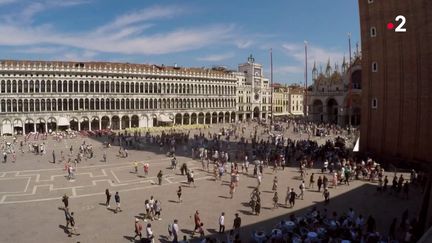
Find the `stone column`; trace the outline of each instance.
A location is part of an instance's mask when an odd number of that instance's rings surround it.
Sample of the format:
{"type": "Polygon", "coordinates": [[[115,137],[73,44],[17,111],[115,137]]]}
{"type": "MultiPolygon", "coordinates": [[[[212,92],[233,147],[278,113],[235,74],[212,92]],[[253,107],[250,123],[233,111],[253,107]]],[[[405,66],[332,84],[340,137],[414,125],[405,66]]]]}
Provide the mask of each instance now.
{"type": "Polygon", "coordinates": [[[78,131],[81,131],[81,123],[78,119],[78,131]]]}
{"type": "Polygon", "coordinates": [[[102,122],[100,117],[98,121],[99,123],[99,130],[102,130],[102,122]]]}
{"type": "Polygon", "coordinates": [[[45,125],[45,132],[48,133],[48,123],[46,120],[45,125]]]}
{"type": "Polygon", "coordinates": [[[131,116],[129,119],[129,128],[131,128],[131,116]]]}
{"type": "Polygon", "coordinates": [[[119,130],[123,129],[122,128],[122,120],[120,115],[119,117],[119,130]]]}

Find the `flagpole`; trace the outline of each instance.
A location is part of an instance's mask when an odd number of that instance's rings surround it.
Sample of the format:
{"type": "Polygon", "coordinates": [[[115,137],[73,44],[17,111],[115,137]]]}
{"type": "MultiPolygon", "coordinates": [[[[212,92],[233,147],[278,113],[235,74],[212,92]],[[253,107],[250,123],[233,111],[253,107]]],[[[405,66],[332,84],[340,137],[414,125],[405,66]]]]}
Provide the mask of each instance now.
{"type": "Polygon", "coordinates": [[[306,118],[306,121],[308,121],[308,108],[307,110],[308,105],[307,92],[308,85],[307,72],[308,74],[307,67],[307,47],[308,43],[305,39],[304,43],[305,47],[305,70],[304,74],[305,78],[305,86],[304,101],[304,105],[303,103],[304,109],[304,114],[306,118]]]}
{"type": "Polygon", "coordinates": [[[348,65],[349,71],[349,89],[348,106],[348,114],[349,128],[351,128],[352,123],[351,119],[352,107],[352,86],[352,73],[351,63],[352,65],[351,56],[351,33],[348,33],[349,51],[349,67],[348,65]]]}
{"type": "Polygon", "coordinates": [[[270,77],[270,81],[271,95],[270,99],[271,105],[271,115],[270,126],[273,126],[273,118],[274,120],[273,113],[273,89],[274,91],[273,82],[273,64],[272,51],[272,47],[270,50],[270,70],[271,68],[270,77]]]}

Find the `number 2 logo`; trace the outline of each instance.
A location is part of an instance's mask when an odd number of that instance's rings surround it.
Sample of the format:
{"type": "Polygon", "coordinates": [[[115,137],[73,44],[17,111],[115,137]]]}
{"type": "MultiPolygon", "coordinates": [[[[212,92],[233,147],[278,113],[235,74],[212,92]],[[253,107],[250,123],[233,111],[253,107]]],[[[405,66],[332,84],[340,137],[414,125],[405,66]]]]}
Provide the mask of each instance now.
{"type": "Polygon", "coordinates": [[[406,29],[402,27],[404,26],[406,22],[406,18],[402,15],[398,15],[395,19],[396,22],[399,22],[401,19],[401,23],[396,27],[395,32],[406,32],[406,29]]]}

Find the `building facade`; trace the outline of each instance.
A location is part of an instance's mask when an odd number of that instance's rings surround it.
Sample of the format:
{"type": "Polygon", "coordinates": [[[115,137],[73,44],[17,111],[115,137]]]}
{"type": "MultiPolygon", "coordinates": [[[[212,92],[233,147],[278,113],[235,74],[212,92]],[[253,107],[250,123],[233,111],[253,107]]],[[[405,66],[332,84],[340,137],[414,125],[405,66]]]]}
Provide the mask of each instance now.
{"type": "Polygon", "coordinates": [[[289,96],[288,95],[289,98],[288,103],[289,103],[288,107],[288,111],[290,115],[299,116],[304,116],[304,107],[305,89],[302,87],[298,85],[291,85],[288,90],[289,96]]]}
{"type": "Polygon", "coordinates": [[[329,60],[324,71],[318,71],[315,63],[312,72],[313,85],[308,89],[308,116],[311,121],[319,123],[330,123],[342,126],[349,125],[351,119],[351,126],[359,126],[361,114],[361,97],[362,85],[361,58],[359,52],[356,52],[353,60],[351,64],[347,63],[344,58],[341,68],[336,65],[332,68],[329,60]],[[351,90],[350,88],[351,81],[351,90]]]}
{"type": "Polygon", "coordinates": [[[289,87],[287,86],[282,86],[281,84],[275,83],[273,86],[273,115],[276,116],[285,116],[290,115],[289,104],[289,95],[290,97],[289,91],[289,87]]]}
{"type": "Polygon", "coordinates": [[[431,144],[432,136],[432,45],[432,0],[413,0],[409,1],[391,0],[382,1],[364,0],[359,0],[362,46],[363,87],[362,94],[362,117],[360,147],[361,151],[370,153],[377,157],[387,158],[393,161],[400,160],[406,162],[425,162],[430,165],[432,161],[432,148],[431,144]],[[397,27],[402,23],[395,20],[398,15],[403,15],[406,20],[402,27],[407,32],[397,32],[393,29],[387,29],[387,24],[392,21],[397,27]]]}
{"type": "Polygon", "coordinates": [[[151,127],[161,123],[188,124],[206,124],[232,122],[236,120],[236,93],[237,77],[230,72],[196,68],[188,68],[168,67],[152,65],[99,62],[56,62],[34,61],[0,61],[0,134],[10,134],[36,132],[44,132],[57,129],[92,130],[110,128],[114,130],[136,127],[151,127]]]}
{"type": "Polygon", "coordinates": [[[263,76],[263,68],[261,64],[255,63],[255,59],[251,55],[246,63],[240,64],[238,67],[238,72],[234,73],[237,78],[237,102],[238,118],[239,120],[252,119],[266,119],[270,116],[271,102],[271,90],[269,80],[263,76]]]}

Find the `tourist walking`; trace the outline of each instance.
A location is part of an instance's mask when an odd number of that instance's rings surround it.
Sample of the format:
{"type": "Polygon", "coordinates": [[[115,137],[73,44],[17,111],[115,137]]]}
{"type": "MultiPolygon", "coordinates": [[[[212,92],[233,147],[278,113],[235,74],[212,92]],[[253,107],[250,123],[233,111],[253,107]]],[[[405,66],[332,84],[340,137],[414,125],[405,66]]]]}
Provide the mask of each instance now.
{"type": "Polygon", "coordinates": [[[161,185],[162,183],[162,176],[163,178],[162,170],[160,170],[157,175],[158,181],[158,185],[161,185]]]}
{"type": "Polygon", "coordinates": [[[194,217],[195,228],[194,229],[192,233],[192,237],[196,232],[199,232],[200,224],[201,226],[201,221],[198,210],[196,210],[194,217]]]}
{"type": "Polygon", "coordinates": [[[149,170],[149,164],[148,163],[144,163],[143,168],[145,176],[148,176],[149,170]]]}
{"type": "Polygon", "coordinates": [[[319,176],[317,182],[318,192],[320,192],[323,182],[322,178],[323,177],[319,176]]]}
{"type": "Polygon", "coordinates": [[[115,213],[120,212],[122,211],[120,205],[121,207],[120,203],[120,199],[119,192],[116,192],[115,197],[116,206],[115,213]]]}
{"type": "Polygon", "coordinates": [[[235,231],[235,233],[239,234],[239,232],[241,225],[241,218],[240,218],[238,213],[235,213],[235,218],[233,224],[233,228],[235,231]]]}
{"type": "Polygon", "coordinates": [[[258,217],[260,215],[261,203],[260,197],[258,197],[255,204],[255,213],[258,217]]]}
{"type": "Polygon", "coordinates": [[[299,187],[300,191],[300,194],[297,196],[301,198],[302,201],[303,199],[305,188],[305,184],[303,180],[299,187]]]}
{"type": "Polygon", "coordinates": [[[133,165],[135,173],[136,174],[138,174],[138,162],[134,162],[133,165]]]}
{"type": "Polygon", "coordinates": [[[291,208],[294,207],[295,203],[295,200],[297,196],[297,194],[295,193],[293,188],[292,187],[290,192],[289,199],[289,203],[291,208]]]}
{"type": "Polygon", "coordinates": [[[171,166],[173,171],[176,169],[177,165],[177,161],[175,156],[174,156],[171,161],[171,166]]]}
{"type": "Polygon", "coordinates": [[[151,228],[151,224],[149,223],[148,222],[146,229],[147,238],[147,242],[154,243],[154,236],[153,232],[151,228]]]}
{"type": "Polygon", "coordinates": [[[224,233],[225,231],[225,215],[224,217],[225,213],[223,212],[222,212],[220,217],[219,218],[219,233],[224,233]]]}
{"type": "Polygon", "coordinates": [[[323,195],[325,199],[324,203],[327,204],[328,204],[330,199],[329,196],[330,198],[330,193],[328,189],[326,188],[325,187],[323,194],[323,195]]]}
{"type": "Polygon", "coordinates": [[[132,243],[136,238],[137,237],[139,236],[139,239],[142,240],[142,226],[139,222],[139,219],[137,218],[135,218],[135,236],[134,236],[132,241],[131,239],[132,243]]]}
{"type": "Polygon", "coordinates": [[[277,191],[278,181],[277,175],[276,177],[275,175],[273,182],[272,191],[277,191]]]}
{"type": "Polygon", "coordinates": [[[173,241],[171,242],[175,243],[178,243],[179,234],[179,230],[178,221],[177,219],[174,219],[174,224],[173,222],[171,229],[172,227],[173,241]]]}
{"type": "Polygon", "coordinates": [[[62,201],[64,204],[64,208],[67,209],[69,204],[69,196],[68,198],[67,194],[64,194],[63,198],[62,196],[62,201]]]}
{"type": "Polygon", "coordinates": [[[73,235],[71,234],[77,235],[81,235],[79,234],[78,234],[76,228],[76,224],[74,216],[74,212],[71,212],[69,218],[70,223],[71,227],[71,231],[69,231],[69,235],[67,236],[71,237],[73,235]]]}
{"type": "Polygon", "coordinates": [[[155,220],[157,215],[157,220],[162,220],[160,216],[161,214],[161,204],[160,200],[156,200],[153,207],[154,207],[154,215],[155,217],[154,216],[155,220]]]}
{"type": "Polygon", "coordinates": [[[313,189],[315,181],[314,178],[314,173],[312,173],[310,177],[309,186],[310,189],[313,189]]]}
{"type": "Polygon", "coordinates": [[[257,175],[257,180],[258,184],[257,187],[261,187],[260,186],[262,182],[262,176],[260,172],[258,172],[257,175]]]}
{"type": "Polygon", "coordinates": [[[68,231],[70,223],[70,218],[69,209],[67,208],[62,209],[64,210],[65,218],[66,222],[66,226],[65,226],[68,231]]]}
{"type": "Polygon", "coordinates": [[[194,187],[196,187],[194,179],[194,171],[190,171],[189,175],[188,173],[189,179],[189,185],[192,184],[193,184],[194,187]]]}
{"type": "Polygon", "coordinates": [[[324,174],[323,179],[323,186],[324,190],[326,188],[328,188],[328,179],[324,174]]]}
{"type": "Polygon", "coordinates": [[[288,185],[285,199],[285,206],[287,206],[290,196],[290,188],[288,185]]]}
{"type": "Polygon", "coordinates": [[[105,193],[106,197],[106,207],[107,209],[110,208],[110,204],[111,194],[109,191],[109,189],[106,189],[105,193]]]}
{"type": "Polygon", "coordinates": [[[276,192],[274,192],[273,201],[273,205],[274,203],[273,208],[273,209],[276,208],[278,208],[279,204],[278,206],[278,201],[279,197],[278,199],[278,193],[276,192]]]}
{"type": "Polygon", "coordinates": [[[182,202],[182,188],[183,187],[179,186],[177,191],[178,201],[179,203],[182,202]]]}

